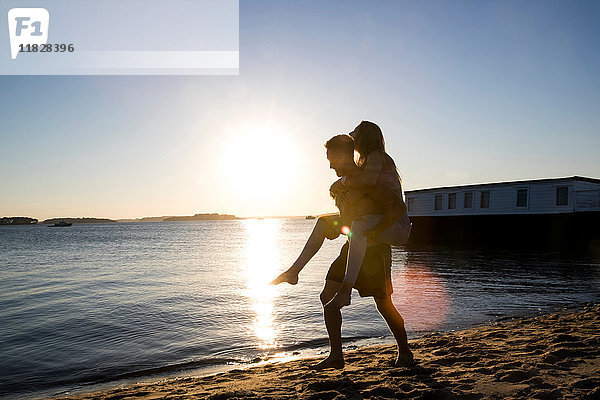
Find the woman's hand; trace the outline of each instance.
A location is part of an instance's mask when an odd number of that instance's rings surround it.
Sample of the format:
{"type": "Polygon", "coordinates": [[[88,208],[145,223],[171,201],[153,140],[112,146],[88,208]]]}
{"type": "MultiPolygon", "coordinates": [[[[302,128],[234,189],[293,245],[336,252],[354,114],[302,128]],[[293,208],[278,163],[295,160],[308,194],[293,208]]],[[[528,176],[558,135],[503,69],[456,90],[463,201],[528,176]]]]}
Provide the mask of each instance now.
{"type": "Polygon", "coordinates": [[[331,185],[330,190],[331,197],[335,199],[338,206],[347,204],[349,200],[349,196],[348,189],[340,178],[331,185]]]}
{"type": "Polygon", "coordinates": [[[343,182],[342,184],[342,179],[338,179],[338,180],[334,182],[331,186],[329,190],[332,194],[337,196],[346,191],[347,191],[347,189],[343,182]]]}
{"type": "Polygon", "coordinates": [[[344,282],[339,289],[337,294],[333,298],[332,300],[328,302],[325,306],[326,309],[340,309],[343,307],[351,304],[351,293],[353,285],[348,282],[344,282]]]}
{"type": "Polygon", "coordinates": [[[336,194],[334,200],[335,198],[336,206],[339,208],[343,208],[348,206],[349,204],[349,196],[348,192],[342,192],[338,194],[336,194]]]}

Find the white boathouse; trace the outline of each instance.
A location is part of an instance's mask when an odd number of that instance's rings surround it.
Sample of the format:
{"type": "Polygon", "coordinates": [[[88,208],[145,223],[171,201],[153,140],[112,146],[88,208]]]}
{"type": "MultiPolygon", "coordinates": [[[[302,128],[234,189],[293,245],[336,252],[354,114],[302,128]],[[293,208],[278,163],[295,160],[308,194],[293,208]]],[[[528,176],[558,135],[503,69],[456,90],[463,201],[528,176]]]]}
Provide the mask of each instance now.
{"type": "Polygon", "coordinates": [[[526,236],[522,239],[536,239],[556,245],[565,241],[592,240],[597,237],[600,230],[600,179],[572,176],[572,177],[528,180],[443,187],[405,191],[405,197],[409,216],[413,224],[410,242],[458,240],[462,242],[484,237],[493,241],[506,240],[506,234],[515,238],[514,230],[518,229],[526,236]]]}
{"type": "Polygon", "coordinates": [[[574,177],[529,180],[444,187],[406,191],[405,196],[409,216],[460,215],[501,214],[538,214],[593,211],[600,211],[600,179],[572,176],[574,177]]]}

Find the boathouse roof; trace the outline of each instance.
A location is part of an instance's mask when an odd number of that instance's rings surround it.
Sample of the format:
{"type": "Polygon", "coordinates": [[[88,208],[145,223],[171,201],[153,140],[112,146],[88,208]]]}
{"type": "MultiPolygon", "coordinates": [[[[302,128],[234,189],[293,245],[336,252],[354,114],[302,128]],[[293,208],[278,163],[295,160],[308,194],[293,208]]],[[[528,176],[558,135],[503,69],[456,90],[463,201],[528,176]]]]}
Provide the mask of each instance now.
{"type": "Polygon", "coordinates": [[[506,181],[502,182],[486,183],[473,184],[450,186],[428,188],[411,190],[405,190],[404,192],[405,194],[412,193],[424,192],[429,191],[435,191],[451,189],[459,190],[463,188],[469,188],[485,186],[514,185],[520,185],[534,183],[542,183],[554,181],[576,180],[599,184],[600,184],[600,179],[577,176],[569,176],[571,177],[552,178],[532,179],[528,180],[506,181]]]}

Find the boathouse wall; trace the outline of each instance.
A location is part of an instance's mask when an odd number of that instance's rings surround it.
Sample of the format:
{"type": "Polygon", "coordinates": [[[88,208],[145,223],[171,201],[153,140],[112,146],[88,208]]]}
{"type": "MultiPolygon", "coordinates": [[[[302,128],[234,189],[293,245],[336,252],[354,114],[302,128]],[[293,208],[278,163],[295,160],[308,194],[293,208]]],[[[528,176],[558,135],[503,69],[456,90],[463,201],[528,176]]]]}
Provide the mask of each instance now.
{"type": "Polygon", "coordinates": [[[600,210],[600,181],[581,178],[573,177],[551,179],[459,186],[406,191],[405,195],[409,216],[440,216],[526,214],[553,214],[570,213],[576,211],[585,211],[600,210]]]}

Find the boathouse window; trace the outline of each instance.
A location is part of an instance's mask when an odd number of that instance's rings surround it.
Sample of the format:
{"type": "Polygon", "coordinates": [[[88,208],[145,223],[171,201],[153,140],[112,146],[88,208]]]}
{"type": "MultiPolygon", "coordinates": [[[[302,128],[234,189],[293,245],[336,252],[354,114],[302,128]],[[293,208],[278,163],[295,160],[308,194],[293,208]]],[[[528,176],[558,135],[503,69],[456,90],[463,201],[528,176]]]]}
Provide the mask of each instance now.
{"type": "Polygon", "coordinates": [[[481,194],[480,208],[489,208],[490,204],[490,191],[482,191],[481,194]]]}
{"type": "Polygon", "coordinates": [[[557,187],[556,190],[556,205],[559,206],[567,206],[568,204],[568,189],[567,185],[562,187],[557,187]]]}
{"type": "Polygon", "coordinates": [[[449,193],[448,196],[448,209],[456,209],[456,193],[449,193]]]}
{"type": "Polygon", "coordinates": [[[472,208],[473,206],[473,192],[466,192],[464,195],[464,208],[472,208]]]}
{"type": "Polygon", "coordinates": [[[434,210],[441,210],[442,208],[442,195],[440,194],[434,196],[434,210]]]}
{"type": "Polygon", "coordinates": [[[522,189],[517,189],[517,202],[516,206],[519,207],[527,207],[527,201],[528,189],[524,188],[522,189]]]}
{"type": "Polygon", "coordinates": [[[414,198],[410,197],[408,198],[407,199],[407,211],[413,211],[414,207],[414,198]]]}

